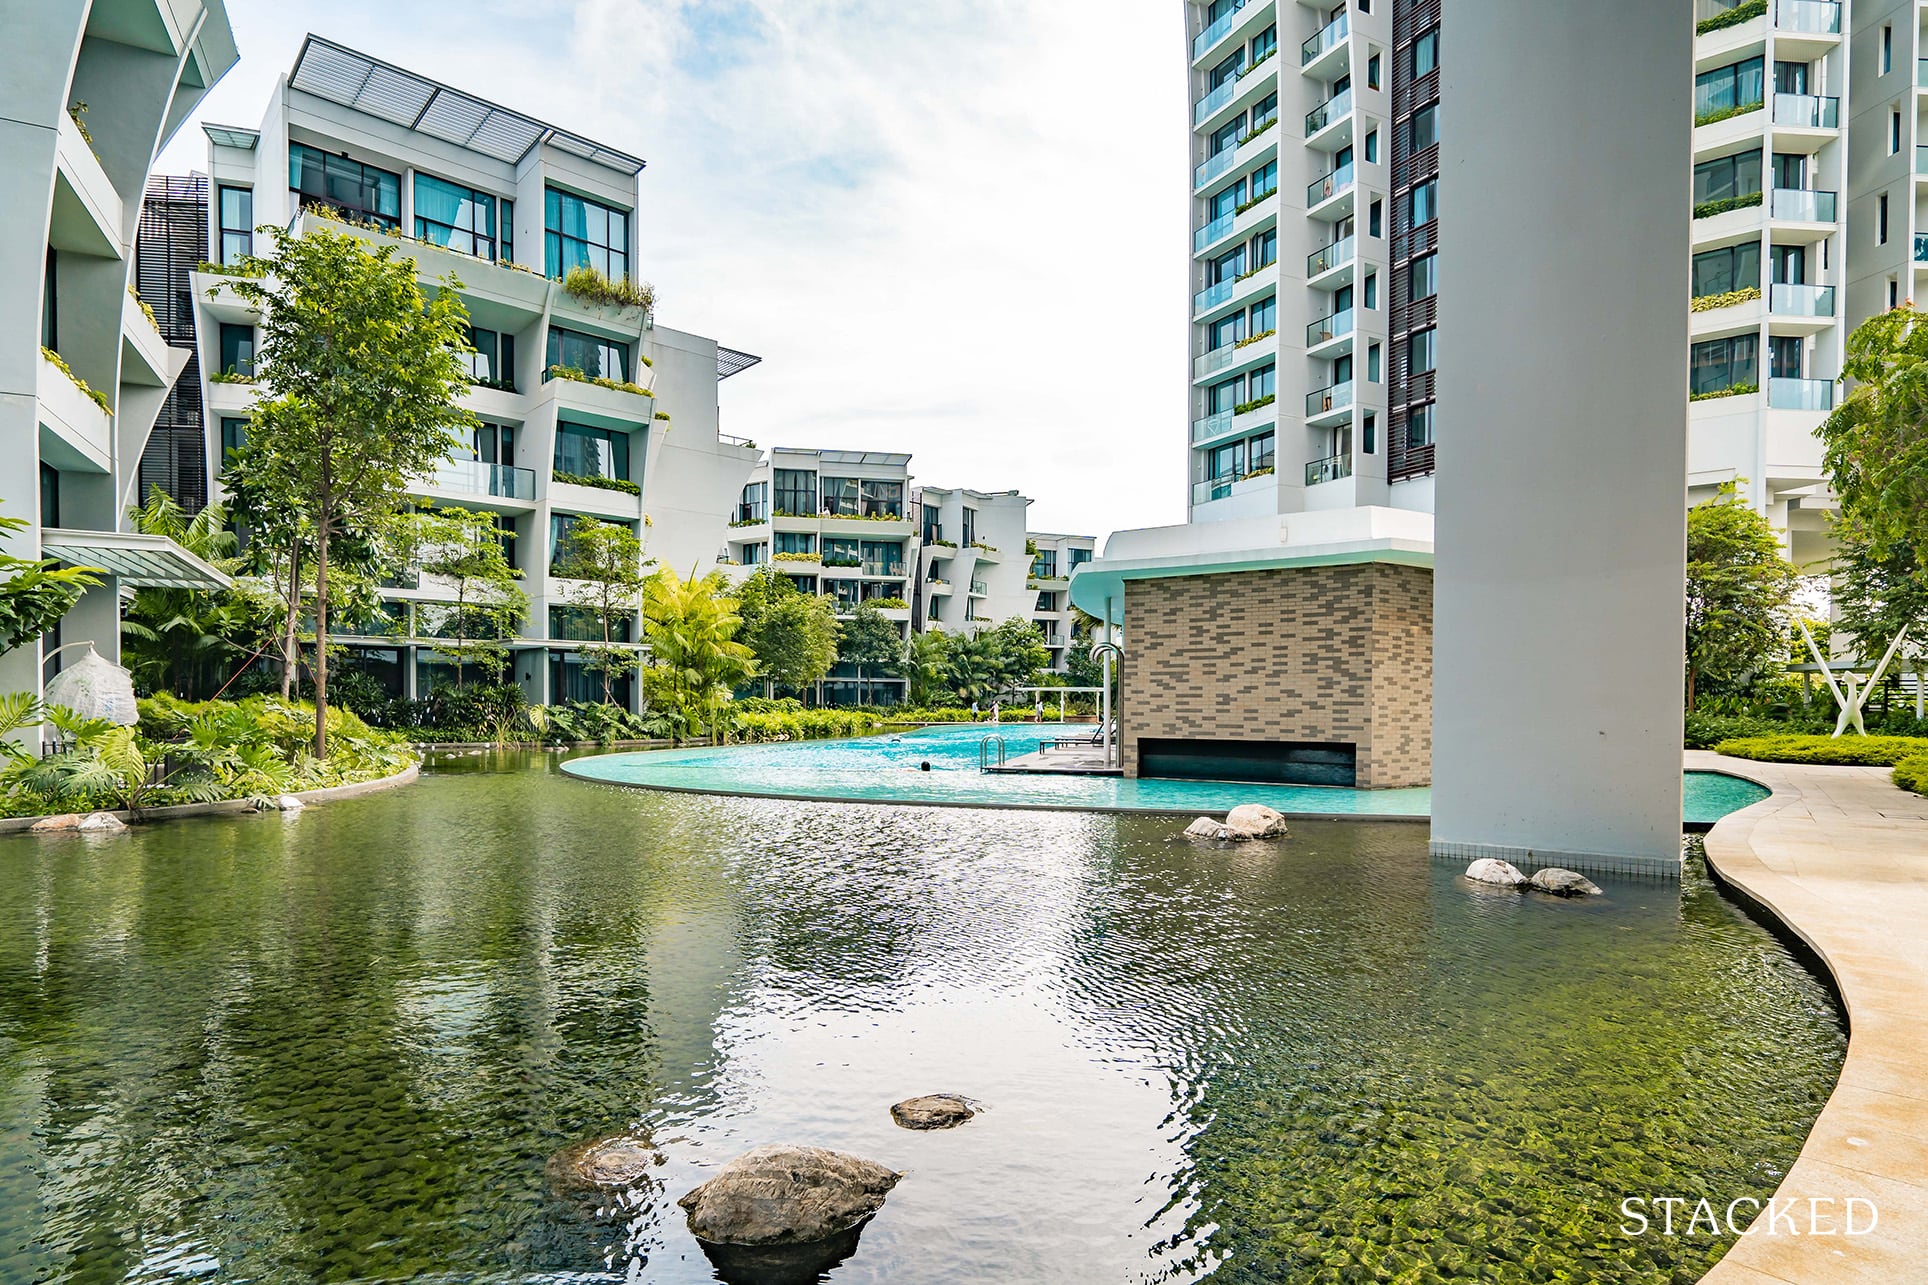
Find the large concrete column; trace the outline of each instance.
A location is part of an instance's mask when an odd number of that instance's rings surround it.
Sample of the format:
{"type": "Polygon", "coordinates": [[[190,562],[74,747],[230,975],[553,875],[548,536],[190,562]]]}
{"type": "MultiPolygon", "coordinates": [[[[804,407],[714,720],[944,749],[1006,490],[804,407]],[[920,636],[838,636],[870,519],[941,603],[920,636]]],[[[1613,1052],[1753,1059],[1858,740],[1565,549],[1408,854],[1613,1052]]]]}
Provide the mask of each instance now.
{"type": "Polygon", "coordinates": [[[1576,861],[1598,868],[1677,871],[1680,835],[1687,328],[1692,57],[1691,7],[1678,0],[1626,0],[1602,6],[1530,0],[1485,0],[1448,7],[1442,63],[1440,433],[1437,503],[1434,851],[1576,861]]]}

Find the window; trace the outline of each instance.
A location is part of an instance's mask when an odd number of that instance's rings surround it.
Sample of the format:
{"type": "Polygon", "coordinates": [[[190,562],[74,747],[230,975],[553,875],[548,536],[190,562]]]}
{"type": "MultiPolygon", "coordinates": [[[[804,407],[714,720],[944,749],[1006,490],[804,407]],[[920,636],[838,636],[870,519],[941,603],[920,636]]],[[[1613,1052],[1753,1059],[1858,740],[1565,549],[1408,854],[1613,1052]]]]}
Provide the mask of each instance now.
{"type": "Polygon", "coordinates": [[[1881,32],[1880,55],[1880,75],[1887,75],[1892,71],[1893,59],[1893,25],[1883,25],[1881,32]]]}
{"type": "Polygon", "coordinates": [[[1416,450],[1435,445],[1435,404],[1428,403],[1411,408],[1408,416],[1406,446],[1408,450],[1416,450]]]}
{"type": "Polygon", "coordinates": [[[1777,245],[1771,246],[1772,260],[1772,281],[1776,284],[1802,285],[1807,283],[1806,264],[1806,247],[1799,245],[1777,245]]]}
{"type": "Polygon", "coordinates": [[[1376,432],[1376,415],[1368,412],[1363,418],[1362,445],[1363,453],[1369,455],[1376,454],[1377,437],[1376,432]]]}
{"type": "Polygon", "coordinates": [[[40,340],[41,346],[53,350],[58,351],[57,299],[58,293],[56,252],[50,247],[46,254],[43,281],[43,305],[40,340]]]}
{"type": "Polygon", "coordinates": [[[1412,333],[1408,341],[1409,373],[1415,375],[1431,372],[1436,369],[1436,330],[1429,328],[1412,333]]]}
{"type": "Polygon", "coordinates": [[[1034,558],[1030,574],[1034,579],[1057,579],[1057,554],[1055,550],[1041,550],[1034,558]]]}
{"type": "Polygon", "coordinates": [[[1251,175],[1251,200],[1256,201],[1278,190],[1278,166],[1275,160],[1251,175]]]}
{"type": "Polygon", "coordinates": [[[1370,0],[1358,0],[1358,8],[1361,13],[1371,13],[1371,5],[1370,0]]]}
{"type": "Polygon", "coordinates": [[[872,479],[864,479],[861,485],[861,513],[867,517],[886,517],[895,519],[903,517],[903,494],[904,486],[903,482],[872,479]]]}
{"type": "Polygon", "coordinates": [[[1210,218],[1214,221],[1233,215],[1239,207],[1245,203],[1246,183],[1244,179],[1240,179],[1214,195],[1210,202],[1210,218]]]}
{"type": "Polygon", "coordinates": [[[231,266],[238,263],[252,254],[253,228],[252,189],[223,186],[218,189],[219,264],[231,266]]]}
{"type": "Polygon", "coordinates": [[[1412,53],[1414,78],[1422,77],[1437,68],[1438,63],[1439,29],[1435,27],[1419,36],[1415,41],[1412,53]]]}
{"type": "Polygon", "coordinates": [[[1783,190],[1803,190],[1806,186],[1808,157],[1797,152],[1793,154],[1775,153],[1771,162],[1775,188],[1783,190]]]}
{"type": "Polygon", "coordinates": [[[1804,340],[1798,336],[1770,336],[1770,377],[1780,379],[1799,379],[1803,377],[1804,340]]]}
{"type": "Polygon", "coordinates": [[[59,528],[60,524],[59,487],[59,471],[53,466],[43,461],[39,467],[40,514],[38,523],[43,527],[59,528]]]}
{"type": "Polygon", "coordinates": [[[554,469],[558,473],[631,482],[630,438],[627,432],[561,422],[557,426],[554,469]]]}
{"type": "Polygon", "coordinates": [[[1242,47],[1215,67],[1210,74],[1209,83],[1211,88],[1215,89],[1237,76],[1244,66],[1244,51],[1242,47]]]}
{"type": "Polygon", "coordinates": [[[1376,310],[1378,306],[1378,286],[1376,273],[1370,273],[1366,278],[1364,288],[1364,306],[1369,310],[1376,310]]]}
{"type": "MultiPolygon", "coordinates": [[[[601,642],[603,637],[601,614],[580,607],[552,606],[548,608],[549,638],[557,640],[601,642]]],[[[612,641],[629,642],[633,622],[629,617],[619,614],[611,617],[612,641]]]]}
{"type": "Polygon", "coordinates": [[[222,460],[223,468],[228,459],[245,446],[247,438],[247,418],[223,417],[220,422],[220,429],[222,460]]]}
{"type": "Polygon", "coordinates": [[[472,457],[481,462],[505,466],[514,465],[515,426],[484,423],[474,429],[472,439],[472,457]]]}
{"type": "Polygon", "coordinates": [[[1736,386],[1756,385],[1758,381],[1758,336],[1750,334],[1693,344],[1690,353],[1690,392],[1697,394],[1725,391],[1736,386]]]}
{"type": "Polygon", "coordinates": [[[476,351],[462,356],[471,378],[475,383],[514,393],[514,336],[480,328],[470,327],[470,344],[476,351]]]}
{"type": "Polygon", "coordinates": [[[629,378],[629,352],[626,344],[552,325],[548,332],[547,367],[565,367],[580,371],[593,378],[606,378],[625,383],[629,378]]]}
{"type": "Polygon", "coordinates": [[[486,259],[496,259],[496,199],[491,195],[418,173],[414,185],[415,236],[434,244],[486,259]]]}
{"type": "Polygon", "coordinates": [[[777,552],[795,554],[812,554],[816,552],[816,536],[810,533],[788,532],[779,532],[776,536],[777,552]]]}
{"type": "Polygon", "coordinates": [[[1210,136],[1210,155],[1216,156],[1227,149],[1236,145],[1245,127],[1243,115],[1222,127],[1210,136]]]}
{"type": "Polygon", "coordinates": [[[1241,312],[1214,323],[1209,329],[1208,342],[1208,351],[1216,351],[1233,346],[1245,337],[1245,315],[1241,312]]]}
{"type": "Polygon", "coordinates": [[[400,176],[344,157],[329,155],[305,144],[290,143],[290,190],[299,209],[324,209],[356,221],[371,222],[392,232],[400,229],[400,176]]]}
{"type": "Polygon", "coordinates": [[[1757,148],[1748,151],[1695,165],[1693,198],[1696,205],[1752,195],[1762,191],[1763,149],[1757,148]]]}
{"type": "Polygon", "coordinates": [[[1378,163],[1378,145],[1379,135],[1376,129],[1368,133],[1365,146],[1365,159],[1367,163],[1378,163]]]}
{"type": "Polygon", "coordinates": [[[1271,229],[1254,239],[1255,255],[1254,269],[1268,266],[1277,261],[1277,230],[1271,229]]]}
{"type": "Polygon", "coordinates": [[[552,187],[545,192],[545,247],[547,276],[560,279],[576,267],[589,265],[615,281],[628,277],[628,213],[552,187]]]}
{"type": "MultiPolygon", "coordinates": [[[[552,571],[562,555],[574,532],[580,526],[594,526],[603,524],[602,520],[594,517],[565,513],[552,513],[550,525],[550,563],[552,571]]],[[[611,522],[606,524],[619,526],[624,524],[611,522]]]]}
{"type": "Polygon", "coordinates": [[[1275,464],[1275,433],[1269,432],[1250,439],[1247,444],[1247,457],[1250,471],[1255,472],[1264,469],[1273,468],[1275,464]]]}
{"type": "Polygon", "coordinates": [[[1276,310],[1276,296],[1261,300],[1251,308],[1250,315],[1249,334],[1260,335],[1277,329],[1276,310]]]}
{"type": "Polygon", "coordinates": [[[1369,209],[1369,235],[1375,238],[1383,237],[1383,215],[1382,202],[1376,199],[1371,202],[1369,209]]]}
{"type": "Polygon", "coordinates": [[[1415,113],[1410,124],[1410,148],[1413,153],[1417,153],[1435,145],[1438,140],[1437,118],[1439,107],[1435,104],[1426,107],[1415,113]]]}
{"type": "Polygon", "coordinates": [[[1214,385],[1210,390],[1208,396],[1208,414],[1215,415],[1232,411],[1241,400],[1241,380],[1236,378],[1214,385]]]}
{"type": "Polygon", "coordinates": [[[1238,441],[1215,448],[1209,455],[1209,481],[1236,481],[1246,473],[1246,442],[1238,441]]]}
{"type": "Polygon", "coordinates": [[[1218,258],[1211,265],[1209,285],[1215,285],[1230,280],[1234,280],[1244,272],[1244,247],[1242,246],[1218,258]]]}
{"type": "Polygon", "coordinates": [[[758,542],[744,547],[741,561],[744,566],[748,567],[759,566],[769,561],[769,544],[758,542]]]}
{"type": "Polygon", "coordinates": [[[1765,73],[1764,58],[1756,57],[1701,73],[1696,76],[1695,111],[1697,119],[1724,112],[1730,113],[1758,106],[1764,101],[1765,73]]]}
{"type": "Polygon", "coordinates": [[[1410,194],[1410,216],[1409,227],[1416,228],[1430,222],[1437,217],[1437,179],[1429,179],[1415,186],[1410,194]]]}
{"type": "Polygon", "coordinates": [[[977,543],[977,539],[975,523],[976,519],[976,509],[964,506],[961,510],[962,543],[965,547],[969,547],[977,543]]]}
{"type": "Polygon", "coordinates": [[[775,512],[777,516],[815,517],[818,513],[817,488],[817,474],[811,470],[775,469],[773,475],[775,494],[775,512]]]}
{"type": "Polygon", "coordinates": [[[221,373],[252,378],[254,373],[255,332],[252,326],[222,323],[219,329],[219,369],[221,373]]]}
{"type": "Polygon", "coordinates": [[[896,577],[905,574],[904,546],[902,542],[894,541],[884,542],[867,540],[861,542],[861,558],[864,570],[868,575],[896,577]]]}
{"type": "Polygon", "coordinates": [[[1887,306],[1889,310],[1895,309],[1899,304],[1898,281],[1890,277],[1887,287],[1887,306]]]}
{"type": "Polygon", "coordinates": [[[1775,92],[1779,94],[1804,95],[1808,93],[1809,65],[1804,62],[1777,61],[1774,70],[1775,92]]]}
{"type": "Polygon", "coordinates": [[[1278,117],[1278,95],[1275,91],[1256,103],[1251,111],[1250,129],[1245,137],[1250,137],[1263,129],[1278,117]]]}
{"type": "Polygon", "coordinates": [[[1379,89],[1381,85],[1381,56],[1375,53],[1369,57],[1367,75],[1368,89],[1379,89]]]}
{"type": "Polygon", "coordinates": [[[1249,401],[1256,402],[1276,396],[1276,365],[1268,365],[1253,371],[1250,376],[1249,401]]]}
{"type": "Polygon", "coordinates": [[[1890,125],[1888,139],[1888,150],[1890,155],[1898,154],[1901,149],[1901,112],[1897,109],[1893,109],[1890,115],[1890,125]]]}
{"type": "Polygon", "coordinates": [[[1276,23],[1259,34],[1252,42],[1251,47],[1252,61],[1253,65],[1277,51],[1278,37],[1276,23]]]}
{"type": "Polygon", "coordinates": [[[767,521],[769,517],[769,482],[753,482],[743,487],[732,523],[759,523],[767,521]]]}
{"type": "Polygon", "coordinates": [[[1091,561],[1093,557],[1093,550],[1078,548],[1074,548],[1069,551],[1069,566],[1075,568],[1091,561]]]}
{"type": "Polygon", "coordinates": [[[1878,244],[1887,244],[1889,237],[1889,197],[1883,192],[1877,199],[1876,239],[1878,244]]]}
{"type": "Polygon", "coordinates": [[[1409,268],[1409,302],[1415,302],[1432,297],[1437,293],[1437,254],[1430,254],[1413,260],[1409,268]]]}
{"type": "Polygon", "coordinates": [[[1760,245],[1756,241],[1693,255],[1692,263],[1692,293],[1695,298],[1724,294],[1732,291],[1757,288],[1760,284],[1760,245]]]}
{"type": "Polygon", "coordinates": [[[1376,383],[1381,382],[1381,346],[1375,342],[1368,347],[1367,378],[1369,382],[1376,383]]]}

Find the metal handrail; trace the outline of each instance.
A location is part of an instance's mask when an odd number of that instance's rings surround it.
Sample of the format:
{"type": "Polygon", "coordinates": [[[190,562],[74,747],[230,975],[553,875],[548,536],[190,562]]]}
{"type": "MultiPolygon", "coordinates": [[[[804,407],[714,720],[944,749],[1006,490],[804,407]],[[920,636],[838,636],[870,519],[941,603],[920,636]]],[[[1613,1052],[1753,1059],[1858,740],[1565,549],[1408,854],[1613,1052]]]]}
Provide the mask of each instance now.
{"type": "Polygon", "coordinates": [[[1007,747],[1003,736],[993,734],[983,737],[980,743],[980,772],[990,770],[991,762],[990,758],[992,747],[996,748],[996,767],[1005,767],[1007,747]]]}

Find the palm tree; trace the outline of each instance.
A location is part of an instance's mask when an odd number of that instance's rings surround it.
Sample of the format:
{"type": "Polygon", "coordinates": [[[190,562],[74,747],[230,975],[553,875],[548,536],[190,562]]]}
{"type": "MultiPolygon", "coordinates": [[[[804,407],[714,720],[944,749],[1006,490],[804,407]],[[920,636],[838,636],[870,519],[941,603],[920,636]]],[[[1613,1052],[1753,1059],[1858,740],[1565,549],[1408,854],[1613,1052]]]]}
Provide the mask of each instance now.
{"type": "Polygon", "coordinates": [[[757,673],[753,651],[734,639],[741,622],[721,575],[681,577],[666,568],[650,578],[645,590],[645,625],[653,662],[644,679],[665,701],[680,733],[716,739],[718,715],[734,691],[757,673]]]}
{"type": "MultiPolygon", "coordinates": [[[[241,595],[171,588],[139,588],[122,621],[123,662],[146,691],[169,691],[191,700],[211,697],[226,681],[236,662],[247,653],[238,640],[249,635],[252,611],[241,595]]],[[[234,533],[227,529],[225,509],[214,504],[191,516],[160,487],[154,487],[145,504],[128,512],[135,529],[145,534],[165,536],[198,557],[230,575],[240,569],[234,533]]]]}

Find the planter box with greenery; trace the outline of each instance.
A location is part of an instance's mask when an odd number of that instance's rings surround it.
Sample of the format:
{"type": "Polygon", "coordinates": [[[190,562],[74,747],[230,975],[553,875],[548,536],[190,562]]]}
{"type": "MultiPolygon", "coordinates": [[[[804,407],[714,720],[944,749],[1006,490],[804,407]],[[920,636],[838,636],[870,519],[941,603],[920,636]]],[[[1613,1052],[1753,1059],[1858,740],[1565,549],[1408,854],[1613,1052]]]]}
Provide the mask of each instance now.
{"type": "Polygon", "coordinates": [[[1767,0],[1748,0],[1744,3],[1697,23],[1696,34],[1703,35],[1726,28],[1739,25],[1766,15],[1768,10],[1767,0]]]}
{"type": "Polygon", "coordinates": [[[632,382],[614,380],[603,377],[589,375],[578,368],[560,365],[548,367],[546,374],[547,379],[587,384],[616,391],[653,399],[653,394],[650,390],[632,382]]]}
{"type": "Polygon", "coordinates": [[[58,352],[43,346],[40,351],[44,359],[54,366],[67,380],[104,413],[110,416],[113,414],[107,395],[93,388],[70,368],[58,352]]]}
{"type": "Polygon", "coordinates": [[[1690,394],[1690,401],[1702,401],[1754,394],[1760,392],[1758,384],[1745,383],[1729,386],[1728,388],[1690,394]]]}
{"type": "Polygon", "coordinates": [[[821,562],[821,555],[816,553],[794,552],[779,552],[774,555],[772,560],[776,562],[791,563],[805,563],[816,564],[821,562]]]}
{"type": "Polygon", "coordinates": [[[1268,394],[1260,398],[1239,404],[1234,407],[1234,417],[1245,415],[1275,404],[1276,394],[1268,394]]]}
{"type": "Polygon", "coordinates": [[[580,301],[602,307],[633,308],[652,310],[655,303],[654,287],[647,283],[638,283],[627,277],[618,280],[612,279],[592,266],[583,265],[571,270],[562,281],[562,289],[580,301]]]}
{"type": "Polygon", "coordinates": [[[864,605],[885,611],[908,611],[909,603],[901,598],[887,598],[868,599],[864,605]]]}
{"type": "Polygon", "coordinates": [[[557,471],[552,474],[554,482],[597,489],[619,492],[632,496],[641,497],[641,487],[633,481],[598,476],[578,475],[557,471]]]}
{"type": "Polygon", "coordinates": [[[1694,206],[1692,216],[1695,220],[1711,217],[1735,210],[1761,206],[1763,202],[1763,194],[1757,191],[1749,194],[1703,202],[1694,206]]]}
{"type": "Polygon", "coordinates": [[[1712,311],[1762,299],[1762,291],[1757,287],[1750,287],[1722,293],[1695,297],[1690,304],[1690,310],[1694,312],[1712,311]]]}
{"type": "Polygon", "coordinates": [[[1729,107],[1713,109],[1697,115],[1694,121],[1696,127],[1709,125],[1761,110],[1764,106],[1764,101],[1738,104],[1729,107]]]}

